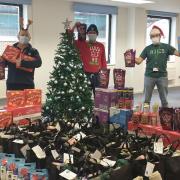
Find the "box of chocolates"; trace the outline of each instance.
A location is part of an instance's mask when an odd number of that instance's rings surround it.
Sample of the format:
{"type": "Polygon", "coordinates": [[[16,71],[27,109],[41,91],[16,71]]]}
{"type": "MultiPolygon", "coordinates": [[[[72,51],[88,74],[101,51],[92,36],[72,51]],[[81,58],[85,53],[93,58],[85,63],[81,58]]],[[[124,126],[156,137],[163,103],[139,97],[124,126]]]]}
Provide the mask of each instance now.
{"type": "Polygon", "coordinates": [[[2,109],[1,111],[0,109],[0,128],[4,128],[7,127],[12,124],[12,113],[6,110],[2,109]]]}
{"type": "Polygon", "coordinates": [[[12,108],[23,107],[25,103],[25,96],[24,91],[7,91],[7,108],[12,108]]]}
{"type": "Polygon", "coordinates": [[[106,89],[100,88],[96,88],[95,97],[95,108],[103,109],[104,110],[108,111],[110,107],[116,106],[117,102],[117,90],[113,89],[106,89]]]}
{"type": "Polygon", "coordinates": [[[20,53],[20,49],[17,48],[12,46],[8,45],[2,55],[3,58],[8,61],[15,64],[16,63],[16,59],[19,57],[20,53]]]}
{"type": "Polygon", "coordinates": [[[25,122],[26,122],[25,120],[26,118],[30,119],[39,118],[41,117],[41,106],[35,105],[34,106],[30,106],[20,107],[12,110],[13,122],[14,123],[19,124],[19,123],[21,120],[25,122]]]}
{"type": "Polygon", "coordinates": [[[24,89],[25,95],[25,105],[29,106],[30,105],[41,105],[41,103],[42,91],[39,89],[26,89],[25,91],[24,89]]]}

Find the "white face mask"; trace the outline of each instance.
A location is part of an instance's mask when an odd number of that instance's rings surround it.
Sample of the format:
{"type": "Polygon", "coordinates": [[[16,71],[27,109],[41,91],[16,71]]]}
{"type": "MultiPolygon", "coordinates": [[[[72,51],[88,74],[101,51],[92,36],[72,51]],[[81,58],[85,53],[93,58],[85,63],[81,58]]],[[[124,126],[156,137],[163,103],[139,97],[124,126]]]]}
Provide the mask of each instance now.
{"type": "Polygon", "coordinates": [[[150,40],[152,40],[152,43],[156,45],[160,43],[160,37],[154,37],[150,40]]]}
{"type": "Polygon", "coordinates": [[[97,38],[97,34],[88,34],[89,41],[91,42],[95,42],[97,38]]]}
{"type": "Polygon", "coordinates": [[[22,44],[28,44],[30,40],[29,37],[25,36],[19,36],[19,42],[22,44]]]}

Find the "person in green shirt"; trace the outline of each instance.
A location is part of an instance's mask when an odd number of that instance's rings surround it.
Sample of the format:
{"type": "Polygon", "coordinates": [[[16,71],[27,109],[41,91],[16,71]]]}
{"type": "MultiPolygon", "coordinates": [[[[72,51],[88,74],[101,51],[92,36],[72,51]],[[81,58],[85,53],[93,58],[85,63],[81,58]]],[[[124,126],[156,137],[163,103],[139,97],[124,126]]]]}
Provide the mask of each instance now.
{"type": "Polygon", "coordinates": [[[162,107],[168,107],[167,95],[168,93],[168,88],[167,67],[167,62],[169,58],[170,55],[173,55],[180,56],[180,53],[173,47],[168,44],[162,43],[160,41],[162,36],[164,36],[163,32],[162,31],[159,27],[155,26],[154,25],[152,29],[150,32],[150,37],[152,41],[152,44],[144,48],[144,49],[138,58],[135,59],[136,64],[141,64],[145,59],[146,61],[146,66],[144,84],[144,90],[145,98],[144,103],[150,104],[151,99],[152,95],[155,85],[156,85],[158,90],[161,102],[162,107]]]}

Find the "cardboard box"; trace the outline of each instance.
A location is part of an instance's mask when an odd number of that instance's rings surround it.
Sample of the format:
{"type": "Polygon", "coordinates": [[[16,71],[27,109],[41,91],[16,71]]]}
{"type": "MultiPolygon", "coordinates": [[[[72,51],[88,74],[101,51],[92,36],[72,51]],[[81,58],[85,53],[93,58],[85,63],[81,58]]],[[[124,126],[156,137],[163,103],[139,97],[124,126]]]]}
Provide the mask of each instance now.
{"type": "Polygon", "coordinates": [[[95,108],[103,109],[107,111],[108,111],[110,107],[112,107],[116,106],[117,102],[117,90],[113,89],[106,89],[100,88],[96,88],[95,97],[95,108]]]}
{"type": "Polygon", "coordinates": [[[0,128],[4,128],[7,127],[12,124],[12,113],[4,109],[0,110],[0,128]]]}
{"type": "Polygon", "coordinates": [[[5,61],[1,61],[0,59],[0,80],[6,79],[5,78],[5,61]]]}
{"type": "Polygon", "coordinates": [[[109,112],[108,111],[97,108],[94,108],[94,116],[95,116],[99,123],[103,123],[104,124],[109,122],[109,112]]]}
{"type": "Polygon", "coordinates": [[[25,103],[25,96],[24,91],[7,91],[7,108],[12,108],[23,107],[25,103]]]}
{"type": "Polygon", "coordinates": [[[26,89],[25,91],[24,89],[25,95],[25,103],[27,106],[32,105],[41,105],[42,101],[42,91],[39,89],[26,89]]]}
{"type": "Polygon", "coordinates": [[[41,106],[36,105],[38,106],[33,105],[35,106],[27,106],[18,108],[12,109],[13,123],[14,123],[18,124],[20,120],[23,120],[27,118],[31,119],[40,118],[41,116],[41,106]]]}
{"type": "Polygon", "coordinates": [[[16,63],[16,59],[19,57],[20,53],[20,49],[16,48],[12,46],[8,45],[2,55],[3,58],[8,61],[15,64],[16,63]]]}

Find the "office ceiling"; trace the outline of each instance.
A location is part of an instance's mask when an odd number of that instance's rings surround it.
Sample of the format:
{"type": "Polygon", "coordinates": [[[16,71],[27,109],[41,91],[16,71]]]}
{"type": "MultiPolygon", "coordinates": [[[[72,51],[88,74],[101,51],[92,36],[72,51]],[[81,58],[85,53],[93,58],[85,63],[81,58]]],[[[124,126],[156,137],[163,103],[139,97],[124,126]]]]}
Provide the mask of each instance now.
{"type": "Polygon", "coordinates": [[[150,4],[136,5],[124,3],[118,2],[114,2],[110,0],[67,0],[70,1],[79,2],[88,3],[101,4],[108,5],[112,5],[124,7],[143,7],[149,10],[164,11],[169,12],[173,12],[180,13],[180,0],[150,0],[155,2],[156,3],[150,4]]]}

